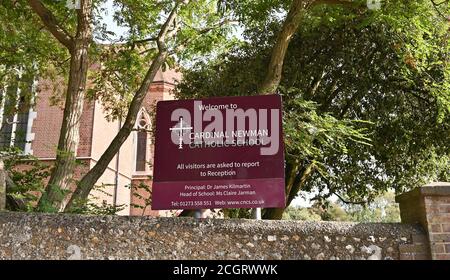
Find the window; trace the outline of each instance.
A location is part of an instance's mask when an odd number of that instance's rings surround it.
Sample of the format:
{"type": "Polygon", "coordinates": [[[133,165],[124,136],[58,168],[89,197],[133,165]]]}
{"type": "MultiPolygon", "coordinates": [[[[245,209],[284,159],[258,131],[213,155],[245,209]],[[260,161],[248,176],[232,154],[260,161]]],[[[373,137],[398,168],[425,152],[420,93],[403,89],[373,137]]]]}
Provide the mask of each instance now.
{"type": "Polygon", "coordinates": [[[30,107],[25,105],[21,98],[21,100],[18,107],[22,109],[16,115],[16,128],[14,136],[14,145],[23,151],[25,151],[26,146],[27,142],[27,136],[28,126],[30,119],[30,107]]]}
{"type": "Polygon", "coordinates": [[[31,129],[32,122],[36,115],[36,113],[32,111],[31,104],[33,99],[34,89],[34,82],[26,83],[20,89],[17,81],[16,84],[5,87],[3,90],[0,90],[0,120],[1,124],[0,133],[0,150],[9,147],[16,147],[26,153],[31,153],[31,142],[32,138],[31,129]]]}
{"type": "Polygon", "coordinates": [[[138,115],[138,119],[136,127],[137,131],[136,150],[136,155],[135,170],[138,172],[145,172],[149,168],[147,168],[150,157],[149,152],[149,134],[148,132],[150,128],[150,119],[145,109],[143,107],[138,115]]]}
{"type": "Polygon", "coordinates": [[[137,145],[136,166],[136,171],[144,171],[146,170],[147,158],[147,153],[146,149],[147,143],[147,133],[143,131],[138,131],[137,135],[137,145]]]}
{"type": "Polygon", "coordinates": [[[1,96],[1,116],[2,124],[0,132],[0,148],[3,149],[14,145],[13,132],[14,130],[13,125],[15,122],[15,114],[13,113],[15,106],[15,100],[17,97],[17,86],[8,86],[2,91],[1,96]]]}

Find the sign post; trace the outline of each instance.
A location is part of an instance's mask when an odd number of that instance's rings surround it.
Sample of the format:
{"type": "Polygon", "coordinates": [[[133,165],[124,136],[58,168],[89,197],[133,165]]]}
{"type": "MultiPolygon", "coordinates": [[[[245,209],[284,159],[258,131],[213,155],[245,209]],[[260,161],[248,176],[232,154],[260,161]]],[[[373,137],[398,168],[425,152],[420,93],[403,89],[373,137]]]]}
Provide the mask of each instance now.
{"type": "Polygon", "coordinates": [[[158,210],[181,209],[255,208],[255,218],[261,218],[261,207],[272,208],[285,206],[284,171],[284,145],[282,139],[282,120],[281,99],[280,95],[267,95],[263,96],[212,98],[208,99],[163,101],[157,103],[154,168],[152,194],[152,209],[158,210]]]}
{"type": "Polygon", "coordinates": [[[253,218],[257,220],[261,220],[262,219],[261,212],[261,208],[255,208],[253,214],[253,218]]]}

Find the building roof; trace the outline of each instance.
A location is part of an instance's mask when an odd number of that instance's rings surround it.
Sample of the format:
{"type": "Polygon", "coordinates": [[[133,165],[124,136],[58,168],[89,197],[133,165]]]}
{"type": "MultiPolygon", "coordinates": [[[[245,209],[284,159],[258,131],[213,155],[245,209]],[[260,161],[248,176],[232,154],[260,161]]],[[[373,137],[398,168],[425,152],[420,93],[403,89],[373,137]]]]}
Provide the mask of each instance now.
{"type": "Polygon", "coordinates": [[[153,82],[163,82],[173,84],[173,85],[177,83],[181,80],[182,76],[181,72],[179,70],[169,69],[168,68],[164,70],[166,71],[162,71],[162,69],[161,69],[157,72],[153,82]]]}

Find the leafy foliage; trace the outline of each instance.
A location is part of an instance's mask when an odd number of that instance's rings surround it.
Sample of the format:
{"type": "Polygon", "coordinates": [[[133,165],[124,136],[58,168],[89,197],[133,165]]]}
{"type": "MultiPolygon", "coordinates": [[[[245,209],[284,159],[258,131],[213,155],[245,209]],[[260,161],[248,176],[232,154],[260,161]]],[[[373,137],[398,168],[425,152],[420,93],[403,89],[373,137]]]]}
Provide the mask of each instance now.
{"type": "MultiPolygon", "coordinates": [[[[449,25],[435,9],[430,1],[412,1],[391,0],[378,11],[359,9],[350,12],[346,8],[329,5],[322,5],[306,11],[300,28],[290,44],[286,58],[279,93],[283,95],[284,109],[284,125],[286,148],[286,189],[289,193],[288,202],[301,190],[317,193],[317,198],[327,198],[334,194],[351,201],[372,201],[379,195],[392,187],[398,193],[433,180],[449,180],[450,133],[448,104],[450,97],[448,73],[449,35],[449,25]]],[[[231,95],[249,95],[256,94],[270,56],[271,47],[281,26],[277,17],[268,17],[245,26],[244,34],[246,42],[233,48],[230,52],[207,63],[200,62],[185,71],[183,81],[178,87],[178,98],[231,95]]]]}
{"type": "Polygon", "coordinates": [[[49,174],[50,169],[48,165],[43,164],[42,162],[31,156],[27,155],[23,155],[23,152],[16,148],[9,148],[1,151],[1,156],[4,162],[4,167],[8,172],[9,179],[11,180],[7,188],[6,194],[10,196],[14,199],[22,202],[25,207],[24,208],[28,211],[33,211],[35,205],[45,187],[45,181],[49,174]]]}
{"type": "Polygon", "coordinates": [[[98,201],[100,200],[100,194],[107,198],[112,198],[113,195],[109,193],[105,188],[109,187],[103,184],[94,187],[93,191],[90,196],[86,203],[84,203],[82,208],[78,210],[81,214],[102,215],[115,215],[119,212],[126,208],[125,204],[114,205],[110,203],[103,199],[99,205],[98,201]]]}
{"type": "Polygon", "coordinates": [[[373,202],[368,205],[344,205],[342,206],[349,215],[352,221],[359,222],[374,222],[393,223],[400,222],[400,210],[397,203],[395,201],[395,194],[391,191],[389,191],[384,194],[376,198],[373,202]]]}
{"type": "MultiPolygon", "coordinates": [[[[117,41],[112,41],[113,35],[102,22],[105,0],[84,1],[78,10],[68,8],[65,1],[18,1],[0,2],[0,12],[2,24],[0,30],[0,51],[0,89],[18,77],[12,70],[29,74],[34,78],[50,78],[54,84],[66,84],[70,80],[78,85],[66,87],[66,91],[56,91],[51,103],[62,105],[70,110],[64,110],[64,120],[72,120],[82,114],[80,106],[71,106],[78,102],[77,98],[84,98],[84,89],[90,86],[85,83],[83,69],[90,67],[90,79],[94,84],[89,93],[91,99],[101,101],[110,121],[125,116],[129,110],[131,116],[140,105],[153,76],[160,67],[160,63],[165,63],[163,67],[173,67],[176,60],[180,63],[204,54],[226,48],[232,43],[227,36],[231,30],[231,20],[228,11],[217,11],[217,1],[204,0],[194,1],[113,1],[115,8],[114,18],[120,26],[128,28],[128,32],[117,41]],[[73,55],[79,48],[82,59],[73,55]],[[84,67],[74,67],[78,63],[84,67]],[[66,93],[72,98],[64,98],[66,93]],[[69,71],[72,78],[67,79],[69,71]],[[92,27],[94,36],[90,35],[92,27]],[[104,42],[116,43],[110,45],[104,42]],[[87,66],[87,61],[93,65],[87,66]]],[[[73,140],[69,135],[78,135],[78,122],[64,127],[67,122],[63,122],[59,144],[59,149],[71,156],[65,158],[58,153],[56,167],[53,171],[47,191],[43,198],[50,205],[55,204],[57,209],[61,209],[63,198],[69,193],[58,190],[68,189],[67,183],[73,175],[72,164],[76,148],[76,143],[67,144],[73,140]]],[[[84,201],[96,180],[91,175],[100,177],[104,170],[101,160],[108,161],[104,156],[97,165],[81,181],[80,185],[90,190],[80,194],[81,186],[76,187],[80,192],[75,191],[74,200],[80,195],[84,201]]],[[[112,146],[111,150],[117,150],[123,142],[120,134],[131,130],[125,128],[120,131],[118,139],[112,146]]],[[[133,117],[125,119],[124,127],[134,127],[133,117]]],[[[46,208],[45,201],[38,207],[53,211],[46,208]]],[[[115,153],[105,152],[107,157],[115,153]]]]}
{"type": "Polygon", "coordinates": [[[338,221],[361,222],[395,223],[400,222],[400,210],[394,199],[394,193],[390,191],[378,197],[372,202],[366,205],[356,204],[345,204],[337,202],[326,201],[326,203],[315,203],[310,207],[305,208],[301,207],[295,207],[291,206],[287,208],[283,215],[283,219],[290,220],[317,221],[338,221]]]}
{"type": "MultiPolygon", "coordinates": [[[[450,1],[443,2],[438,6],[431,0],[385,0],[381,11],[366,10],[363,0],[351,2],[359,4],[350,9],[345,6],[327,5],[308,5],[303,14],[303,22],[290,44],[278,93],[283,95],[286,150],[286,187],[289,203],[295,198],[299,190],[314,191],[323,199],[335,194],[352,201],[370,201],[391,187],[400,192],[431,180],[450,180],[450,117],[449,25],[446,16],[450,14],[450,1]]],[[[178,34],[165,42],[170,55],[163,67],[178,65],[187,66],[183,82],[179,85],[177,95],[182,98],[256,94],[268,65],[271,49],[291,1],[283,0],[198,0],[182,6],[179,18],[169,31],[178,34]],[[239,21],[244,40],[240,43],[230,35],[235,20],[239,21]]],[[[101,24],[103,0],[93,1],[94,13],[92,21],[96,41],[92,42],[89,52],[94,65],[89,76],[94,84],[88,95],[93,99],[101,101],[111,121],[125,115],[135,92],[141,83],[148,65],[155,58],[157,46],[156,37],[176,1],[115,0],[115,18],[119,25],[128,28],[128,33],[111,45],[100,43],[110,40],[112,34],[101,24]]],[[[12,84],[25,88],[29,80],[38,77],[48,77],[57,85],[67,80],[69,53],[44,29],[40,20],[32,13],[25,0],[0,1],[0,89],[12,84]],[[18,71],[22,73],[24,79],[19,79],[18,71]]],[[[77,22],[76,11],[65,8],[65,1],[43,1],[68,34],[75,34],[77,22]]],[[[59,104],[64,95],[62,90],[55,90],[54,102],[59,104]]],[[[248,211],[229,211],[230,215],[249,215],[248,211]]],[[[8,113],[13,114],[16,106],[9,106],[8,113]]]]}
{"type": "MultiPolygon", "coordinates": [[[[116,10],[114,16],[119,26],[128,28],[128,33],[115,40],[114,44],[102,45],[97,45],[94,52],[99,65],[90,74],[94,86],[89,91],[89,95],[92,99],[101,101],[110,120],[125,116],[133,95],[142,83],[149,63],[154,59],[158,52],[157,43],[157,37],[162,27],[164,20],[173,7],[175,1],[115,1],[116,10]]],[[[167,68],[177,69],[176,65],[180,65],[208,55],[213,52],[219,53],[228,48],[234,41],[229,35],[233,28],[233,21],[229,12],[220,13],[217,9],[217,1],[202,0],[200,1],[192,1],[181,7],[175,24],[169,31],[177,35],[169,38],[166,43],[170,55],[162,66],[163,70],[167,68]]]]}
{"type": "Polygon", "coordinates": [[[139,209],[142,211],[142,215],[145,215],[146,210],[151,207],[152,201],[152,191],[151,186],[148,185],[142,182],[141,182],[137,185],[133,185],[133,184],[129,186],[131,190],[133,196],[138,199],[140,203],[131,203],[130,206],[134,208],[139,209]]]}
{"type": "MultiPolygon", "coordinates": [[[[33,212],[37,210],[36,205],[41,196],[44,192],[47,180],[51,170],[51,166],[30,155],[25,155],[19,148],[9,148],[1,151],[1,157],[4,163],[4,168],[7,172],[8,177],[6,193],[14,203],[7,203],[7,209],[11,211],[24,211],[33,212]],[[20,208],[11,208],[16,206],[20,208]]],[[[125,205],[119,205],[115,206],[104,201],[98,203],[99,196],[92,195],[81,208],[76,209],[73,213],[77,213],[97,215],[113,215],[124,209],[125,205]]],[[[98,194],[102,194],[106,197],[112,197],[105,189],[106,185],[100,185],[94,189],[98,194]]],[[[44,204],[43,208],[39,211],[50,212],[58,212],[49,204],[44,204]]],[[[60,189],[58,190],[63,198],[69,194],[60,189]]]]}
{"type": "Polygon", "coordinates": [[[322,221],[321,216],[315,213],[310,209],[306,208],[299,208],[291,206],[285,209],[287,210],[283,213],[283,219],[286,220],[292,220],[311,221],[322,221]]]}
{"type": "MultiPolygon", "coordinates": [[[[43,26],[37,17],[34,16],[28,7],[28,2],[22,1],[0,1],[0,8],[1,21],[0,28],[0,88],[13,84],[16,80],[19,72],[28,77],[35,77],[39,74],[42,77],[54,77],[59,76],[64,78],[67,73],[68,59],[69,55],[67,51],[63,48],[46,32],[42,32],[43,26]],[[57,71],[53,71],[56,67],[57,71]]],[[[65,18],[68,24],[73,21],[74,15],[64,7],[65,1],[48,1],[54,6],[59,18],[65,18]]],[[[24,81],[27,86],[29,79],[24,81]]]]}

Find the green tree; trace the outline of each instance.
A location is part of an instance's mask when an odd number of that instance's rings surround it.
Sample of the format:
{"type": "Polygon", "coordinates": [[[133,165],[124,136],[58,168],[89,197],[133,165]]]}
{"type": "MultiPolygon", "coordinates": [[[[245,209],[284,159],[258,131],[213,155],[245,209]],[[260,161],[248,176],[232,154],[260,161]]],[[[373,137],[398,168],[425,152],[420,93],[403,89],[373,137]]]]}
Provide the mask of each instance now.
{"type": "Polygon", "coordinates": [[[389,191],[374,199],[374,201],[367,205],[353,205],[355,204],[341,205],[349,215],[352,221],[359,222],[380,222],[389,223],[400,222],[400,212],[398,204],[395,201],[395,195],[393,191],[389,191]]]}
{"type": "MultiPolygon", "coordinates": [[[[52,65],[63,64],[65,59],[62,59],[66,53],[55,41],[51,40],[51,35],[45,32],[40,32],[42,24],[38,18],[32,16],[30,9],[24,8],[27,4],[23,1],[0,1],[0,108],[2,113],[0,117],[0,129],[3,133],[2,127],[12,121],[11,117],[16,114],[33,106],[32,85],[37,73],[51,74],[52,65]]],[[[11,184],[17,177],[13,170],[0,170],[3,174],[3,179],[7,181],[0,182],[1,186],[8,196],[7,202],[11,202],[13,197],[20,197],[24,194],[21,188],[20,192],[12,191],[6,186],[11,184]]],[[[10,157],[11,155],[9,147],[4,148],[4,143],[2,143],[2,150],[0,150],[0,165],[2,169],[5,165],[8,169],[11,165],[10,157]]],[[[23,142],[15,141],[15,146],[22,146],[23,142]]],[[[23,139],[22,135],[15,134],[14,137],[23,139]]],[[[29,177],[24,173],[24,177],[29,177]]],[[[11,203],[7,203],[8,208],[11,203]]],[[[15,155],[11,158],[17,158],[15,155]]]]}
{"type": "Polygon", "coordinates": [[[47,189],[40,199],[38,206],[41,210],[53,209],[62,210],[62,202],[64,198],[63,194],[68,190],[71,182],[75,165],[75,159],[79,141],[79,129],[80,123],[86,91],[87,74],[89,66],[89,50],[91,46],[93,38],[92,20],[93,4],[91,0],[81,0],[79,9],[76,10],[76,16],[72,13],[68,12],[61,8],[61,4],[55,8],[55,13],[48,9],[41,1],[35,0],[29,0],[28,4],[33,13],[40,18],[45,29],[52,34],[55,39],[66,49],[70,56],[67,90],[65,94],[64,111],[63,118],[55,163],[49,180],[47,189]],[[68,24],[64,25],[61,21],[57,19],[58,14],[65,14],[68,19],[68,24]]]}
{"type": "MultiPolygon", "coordinates": [[[[391,187],[400,192],[432,180],[448,180],[450,176],[448,100],[450,100],[448,88],[448,21],[442,18],[442,13],[449,13],[448,3],[443,4],[438,11],[431,1],[387,1],[380,11],[372,11],[359,7],[316,6],[305,11],[286,51],[280,82],[277,92],[283,95],[284,109],[284,125],[286,148],[286,189],[288,206],[300,190],[317,192],[319,197],[325,199],[335,194],[349,202],[369,202],[391,187]],[[367,133],[371,139],[368,145],[367,133]]],[[[244,34],[247,42],[235,47],[232,51],[212,62],[201,62],[185,72],[185,78],[178,88],[178,97],[183,98],[210,96],[259,94],[262,84],[268,84],[262,74],[272,62],[274,45],[280,40],[280,33],[287,21],[281,22],[275,17],[261,17],[260,21],[250,21],[244,34]]],[[[265,218],[279,218],[284,209],[265,209],[265,218]]]]}
{"type": "Polygon", "coordinates": [[[337,221],[360,222],[396,223],[400,222],[400,211],[398,205],[395,201],[395,195],[393,191],[389,191],[375,198],[373,202],[357,204],[349,203],[345,203],[341,201],[333,202],[328,200],[315,202],[311,207],[296,207],[288,206],[283,214],[283,219],[292,220],[319,221],[337,221]]]}
{"type": "Polygon", "coordinates": [[[115,18],[120,25],[129,28],[126,38],[120,38],[120,46],[105,46],[101,42],[109,39],[111,35],[102,24],[101,7],[105,0],[80,0],[80,7],[68,8],[65,1],[19,0],[21,1],[1,1],[0,8],[2,25],[0,35],[5,41],[0,42],[0,83],[9,84],[13,75],[8,75],[12,67],[21,71],[34,69],[34,74],[41,76],[50,72],[55,72],[53,79],[64,77],[68,83],[63,95],[64,103],[63,123],[61,128],[56,160],[47,187],[38,204],[38,209],[42,211],[71,211],[79,205],[85,203],[88,195],[134,127],[138,111],[147,92],[158,70],[172,64],[175,58],[182,61],[198,54],[210,51],[224,41],[231,22],[227,12],[217,10],[217,1],[202,0],[198,1],[181,0],[173,1],[113,1],[116,8],[115,18]],[[109,111],[111,118],[123,118],[123,126],[94,167],[77,183],[77,188],[65,206],[66,193],[72,181],[76,153],[79,141],[80,118],[83,110],[83,103],[87,95],[87,78],[91,69],[97,86],[89,96],[101,100],[109,111]],[[121,100],[118,106],[110,106],[115,100],[121,100]],[[53,57],[49,64],[44,58],[53,57]],[[95,64],[100,66],[96,73],[95,64]]]}
{"type": "Polygon", "coordinates": [[[118,1],[119,11],[116,15],[117,20],[130,29],[130,33],[125,44],[116,48],[112,45],[102,57],[107,61],[102,61],[103,71],[96,79],[97,91],[98,95],[117,93],[115,97],[103,99],[104,103],[111,105],[111,100],[130,99],[126,103],[125,110],[119,109],[114,111],[115,105],[108,108],[113,108],[112,113],[113,118],[124,116],[123,124],[120,130],[94,167],[80,180],[74,193],[66,206],[66,211],[71,211],[80,205],[84,204],[94,185],[106,169],[108,165],[130,134],[135,124],[138,112],[153,80],[158,70],[166,64],[170,65],[174,57],[182,60],[193,57],[198,54],[210,52],[228,37],[225,36],[229,30],[229,25],[232,21],[227,13],[217,11],[217,2],[205,0],[197,1],[183,1],[154,2],[150,1],[118,1]],[[99,90],[106,83],[106,93],[99,90]],[[151,61],[149,69],[145,70],[150,60],[151,61]]]}
{"type": "Polygon", "coordinates": [[[45,187],[45,181],[49,175],[49,166],[41,162],[32,156],[28,155],[23,155],[23,152],[17,148],[9,148],[2,151],[1,154],[3,158],[4,167],[4,171],[2,170],[5,182],[4,182],[6,202],[6,209],[13,211],[33,211],[35,206],[38,201],[40,192],[41,194],[45,187]],[[20,170],[16,167],[20,165],[20,170]]]}
{"type": "Polygon", "coordinates": [[[321,216],[316,213],[315,213],[308,208],[304,208],[298,207],[288,206],[290,207],[287,207],[283,214],[283,219],[286,220],[292,220],[313,221],[320,221],[322,220],[321,216]]]}

